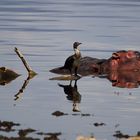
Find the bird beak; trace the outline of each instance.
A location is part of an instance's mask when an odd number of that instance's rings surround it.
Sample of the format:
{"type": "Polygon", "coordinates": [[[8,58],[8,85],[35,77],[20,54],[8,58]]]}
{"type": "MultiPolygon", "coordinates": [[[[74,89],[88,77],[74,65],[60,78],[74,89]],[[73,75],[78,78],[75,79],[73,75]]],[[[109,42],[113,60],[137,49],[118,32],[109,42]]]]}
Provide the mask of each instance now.
{"type": "Polygon", "coordinates": [[[79,43],[78,45],[82,44],[83,43],[79,43]]]}

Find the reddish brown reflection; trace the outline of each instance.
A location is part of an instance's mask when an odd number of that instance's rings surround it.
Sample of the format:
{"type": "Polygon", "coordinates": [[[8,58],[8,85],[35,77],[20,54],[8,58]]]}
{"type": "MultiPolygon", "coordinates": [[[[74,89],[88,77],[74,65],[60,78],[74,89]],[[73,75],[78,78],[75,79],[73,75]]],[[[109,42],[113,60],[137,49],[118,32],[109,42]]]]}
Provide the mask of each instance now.
{"type": "Polygon", "coordinates": [[[124,88],[138,88],[140,83],[140,72],[138,71],[113,71],[109,73],[107,77],[112,83],[112,87],[113,86],[124,88]]]}

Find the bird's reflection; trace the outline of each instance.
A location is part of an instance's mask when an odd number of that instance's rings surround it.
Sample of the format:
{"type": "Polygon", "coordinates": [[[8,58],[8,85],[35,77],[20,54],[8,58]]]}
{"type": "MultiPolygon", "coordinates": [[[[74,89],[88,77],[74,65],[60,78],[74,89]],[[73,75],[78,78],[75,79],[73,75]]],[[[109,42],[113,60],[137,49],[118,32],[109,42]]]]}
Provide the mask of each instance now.
{"type": "Polygon", "coordinates": [[[74,81],[74,85],[72,85],[72,79],[68,85],[63,85],[59,83],[58,85],[63,88],[64,92],[67,96],[66,97],[67,99],[73,102],[73,110],[72,108],[73,112],[80,112],[79,105],[79,104],[81,101],[81,96],[79,92],[78,93],[77,80],[74,81]]]}

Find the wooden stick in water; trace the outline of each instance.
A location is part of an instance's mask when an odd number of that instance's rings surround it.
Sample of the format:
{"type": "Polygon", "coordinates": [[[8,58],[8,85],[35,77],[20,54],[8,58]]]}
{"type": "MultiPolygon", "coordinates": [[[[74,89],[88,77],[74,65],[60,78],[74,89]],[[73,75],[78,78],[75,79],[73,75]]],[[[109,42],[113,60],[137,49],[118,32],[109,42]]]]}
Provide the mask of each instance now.
{"type": "Polygon", "coordinates": [[[26,60],[25,60],[23,55],[15,46],[15,51],[22,61],[25,67],[28,72],[29,76],[31,76],[31,77],[37,74],[38,73],[34,72],[28,64],[26,60]]]}

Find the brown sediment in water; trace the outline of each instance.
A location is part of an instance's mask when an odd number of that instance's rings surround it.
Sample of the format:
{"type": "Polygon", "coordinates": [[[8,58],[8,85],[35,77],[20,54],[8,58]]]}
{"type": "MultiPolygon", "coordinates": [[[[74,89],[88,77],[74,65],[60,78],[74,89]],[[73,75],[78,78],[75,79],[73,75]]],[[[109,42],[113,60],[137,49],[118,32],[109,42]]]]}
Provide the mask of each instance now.
{"type": "Polygon", "coordinates": [[[95,116],[93,114],[83,113],[75,113],[71,114],[65,113],[61,111],[56,111],[51,114],[57,117],[58,117],[66,115],[79,116],[84,117],[95,116]]]}
{"type": "Polygon", "coordinates": [[[21,124],[16,123],[9,121],[11,122],[5,121],[0,121],[0,131],[11,132],[9,131],[13,131],[16,130],[12,128],[15,126],[19,126],[21,124]]]}
{"type": "Polygon", "coordinates": [[[131,137],[127,134],[124,134],[120,131],[116,131],[114,135],[113,136],[117,138],[128,138],[131,137]]]}
{"type": "Polygon", "coordinates": [[[94,124],[95,127],[101,126],[105,126],[106,124],[102,122],[100,123],[97,122],[95,123],[94,124]]]}
{"type": "Polygon", "coordinates": [[[20,129],[18,133],[19,137],[25,137],[30,133],[37,131],[36,130],[29,128],[25,129],[20,129]]]}
{"type": "Polygon", "coordinates": [[[22,129],[14,128],[12,127],[17,127],[21,125],[19,123],[15,123],[11,121],[0,121],[0,132],[7,132],[7,134],[14,131],[15,133],[16,131],[18,135],[16,136],[7,136],[6,134],[4,135],[1,134],[0,136],[0,140],[40,140],[40,138],[36,138],[29,136],[31,137],[27,136],[31,133],[36,134],[39,136],[39,135],[43,135],[44,138],[42,139],[47,140],[59,140],[58,136],[62,135],[61,134],[61,132],[56,133],[58,132],[52,133],[54,132],[50,133],[52,132],[47,133],[41,132],[37,132],[37,130],[30,128],[22,129]]]}
{"type": "MultiPolygon", "coordinates": [[[[37,130],[31,128],[21,129],[16,128],[19,127],[20,125],[19,123],[15,123],[11,121],[0,121],[0,133],[1,131],[3,132],[7,132],[7,134],[10,132],[17,132],[17,136],[8,136],[4,133],[5,135],[0,134],[0,140],[40,140],[40,138],[35,138],[35,136],[31,137],[32,136],[27,136],[32,133],[34,134],[32,135],[42,136],[43,138],[43,140],[61,140],[58,137],[63,134],[60,132],[37,132],[37,130]],[[13,128],[14,126],[15,128],[13,128]]],[[[140,132],[138,131],[136,135],[132,136],[128,135],[129,134],[124,134],[120,131],[119,130],[114,132],[116,133],[113,136],[117,138],[122,139],[122,138],[128,140],[136,140],[140,139],[140,132]]],[[[93,137],[88,137],[80,136],[79,138],[78,136],[76,140],[95,140],[95,138],[93,137]]],[[[102,123],[94,123],[95,126],[102,126],[107,124],[100,122],[102,123]]],[[[83,113],[79,114],[79,113],[76,115],[85,116],[94,116],[90,114],[81,114],[83,113]]],[[[63,115],[66,114],[60,111],[55,111],[54,113],[63,115]]],[[[70,115],[74,115],[76,114],[72,114],[70,115]]]]}
{"type": "Polygon", "coordinates": [[[60,111],[56,111],[51,114],[57,117],[65,115],[69,115],[60,111]]]}

